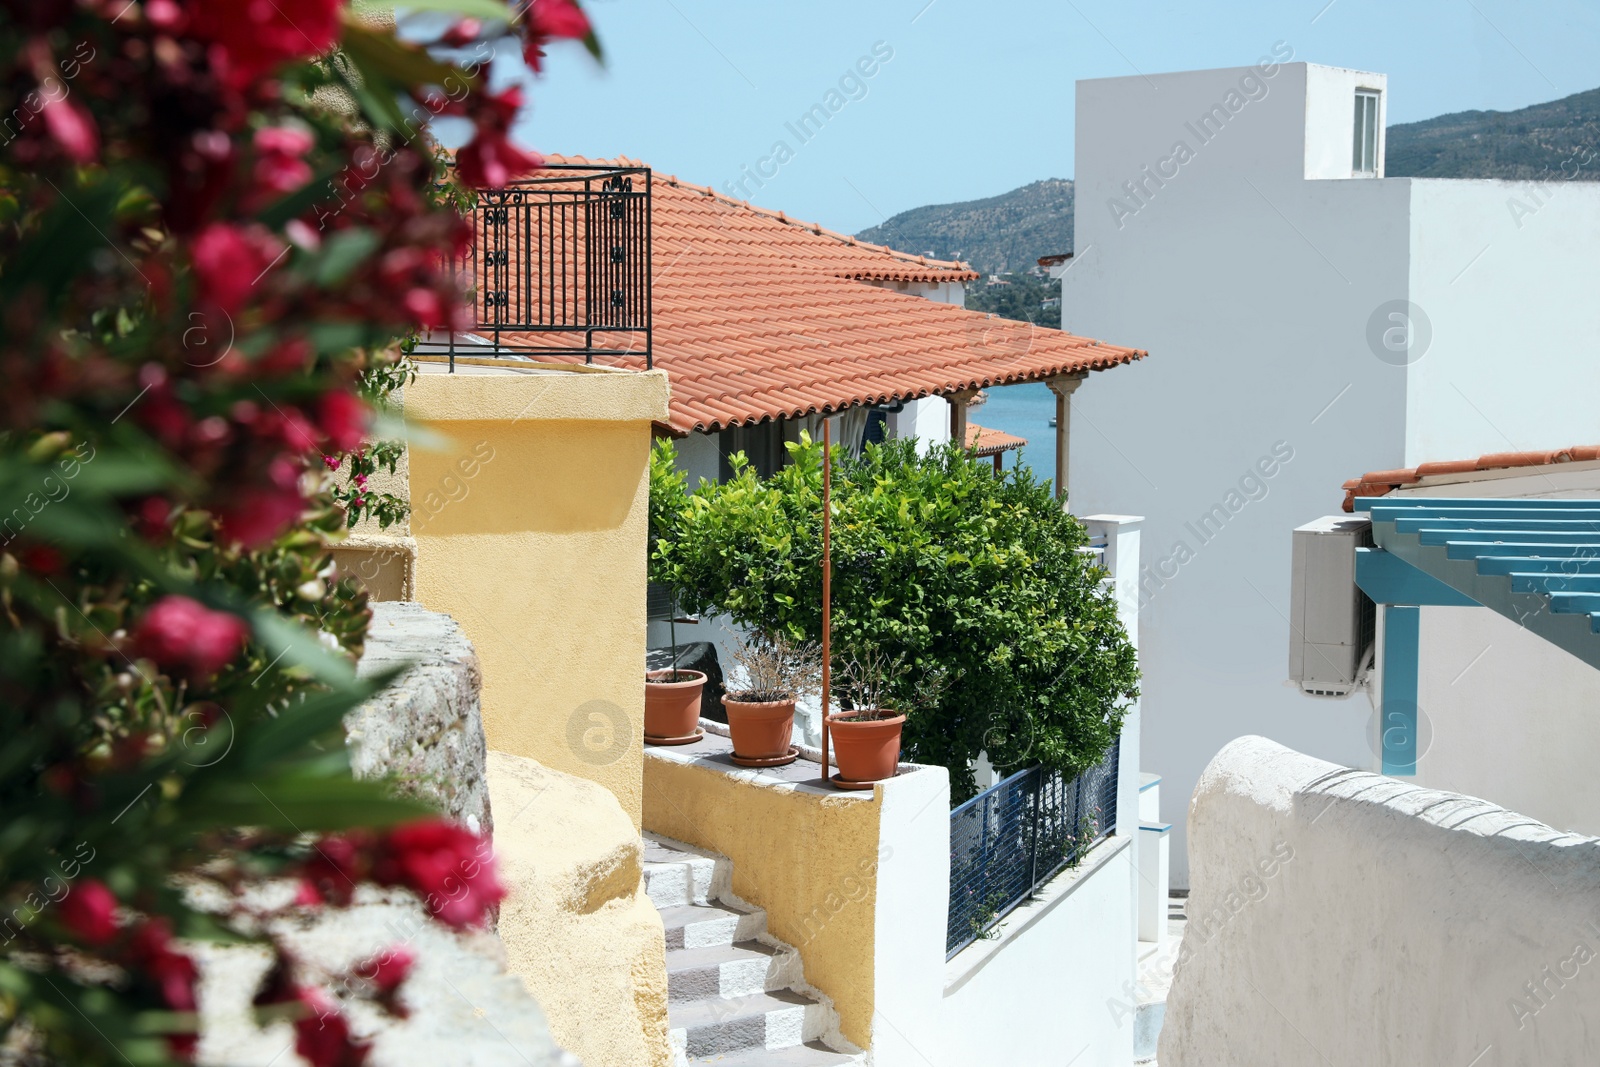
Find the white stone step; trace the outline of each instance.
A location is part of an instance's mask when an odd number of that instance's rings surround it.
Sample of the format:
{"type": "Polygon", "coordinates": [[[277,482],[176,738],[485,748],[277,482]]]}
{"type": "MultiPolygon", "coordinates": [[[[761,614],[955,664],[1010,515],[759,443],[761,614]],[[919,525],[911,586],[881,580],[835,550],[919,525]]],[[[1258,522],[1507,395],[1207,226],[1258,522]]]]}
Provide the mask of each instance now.
{"type": "Polygon", "coordinates": [[[688,904],[706,904],[728,895],[731,889],[731,863],[728,859],[658,835],[645,834],[644,838],[643,870],[647,894],[658,909],[688,904]]]}
{"type": "Polygon", "coordinates": [[[690,1064],[713,1064],[717,1067],[842,1067],[867,1063],[865,1053],[850,1054],[834,1051],[821,1041],[812,1041],[804,1044],[776,1050],[752,1049],[728,1054],[688,1060],[690,1064]]]}
{"type": "Polygon", "coordinates": [[[659,909],[665,931],[667,949],[694,949],[718,946],[730,946],[737,942],[754,940],[766,931],[766,914],[762,909],[743,910],[720,904],[691,904],[659,909]]]}
{"type": "Polygon", "coordinates": [[[670,1001],[676,1002],[718,997],[733,997],[788,988],[803,980],[802,967],[798,952],[786,945],[772,945],[754,941],[744,941],[732,945],[669,950],[666,957],[670,1001]]]}
{"type": "Polygon", "coordinates": [[[727,998],[706,999],[672,1005],[671,1027],[682,1032],[684,1050],[690,1062],[750,1051],[782,1049],[819,1039],[827,1029],[828,1020],[821,1004],[802,994],[784,990],[727,998]]]}

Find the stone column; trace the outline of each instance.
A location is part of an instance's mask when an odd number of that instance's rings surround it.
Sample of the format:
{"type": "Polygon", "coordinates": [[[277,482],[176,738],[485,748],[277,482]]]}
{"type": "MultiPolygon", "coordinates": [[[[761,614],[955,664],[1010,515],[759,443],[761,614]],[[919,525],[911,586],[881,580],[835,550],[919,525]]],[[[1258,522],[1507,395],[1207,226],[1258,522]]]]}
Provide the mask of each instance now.
{"type": "Polygon", "coordinates": [[[951,407],[950,420],[951,440],[965,448],[968,422],[968,406],[971,400],[978,395],[979,390],[963,390],[944,394],[951,407]]]}
{"type": "Polygon", "coordinates": [[[1057,498],[1064,501],[1067,496],[1069,461],[1070,421],[1070,397],[1087,377],[1087,371],[1074,374],[1058,376],[1046,380],[1046,384],[1056,396],[1056,460],[1055,489],[1057,498]]]}

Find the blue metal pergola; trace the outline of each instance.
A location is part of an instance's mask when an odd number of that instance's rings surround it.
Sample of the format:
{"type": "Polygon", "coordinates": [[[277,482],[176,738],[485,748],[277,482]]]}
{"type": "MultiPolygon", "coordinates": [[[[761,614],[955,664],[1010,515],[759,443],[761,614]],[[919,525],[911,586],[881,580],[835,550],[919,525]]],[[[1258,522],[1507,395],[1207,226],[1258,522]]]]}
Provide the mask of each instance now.
{"type": "Polygon", "coordinates": [[[1415,774],[1416,756],[1417,645],[1421,606],[1482,606],[1493,610],[1600,670],[1600,500],[1499,498],[1460,499],[1405,496],[1357,498],[1354,510],[1371,513],[1375,548],[1357,550],[1356,583],[1384,610],[1383,763],[1385,774],[1415,774]]]}

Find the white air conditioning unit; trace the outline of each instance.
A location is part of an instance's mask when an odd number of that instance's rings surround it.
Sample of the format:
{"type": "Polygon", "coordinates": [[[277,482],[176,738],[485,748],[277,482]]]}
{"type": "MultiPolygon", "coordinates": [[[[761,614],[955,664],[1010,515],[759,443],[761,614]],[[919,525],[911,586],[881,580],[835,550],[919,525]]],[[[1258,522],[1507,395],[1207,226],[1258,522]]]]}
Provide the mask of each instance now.
{"type": "Polygon", "coordinates": [[[1370,519],[1340,514],[1320,519],[1293,530],[1289,678],[1310,696],[1348,697],[1360,683],[1360,675],[1375,638],[1376,605],[1355,584],[1356,548],[1373,545],[1370,519]]]}

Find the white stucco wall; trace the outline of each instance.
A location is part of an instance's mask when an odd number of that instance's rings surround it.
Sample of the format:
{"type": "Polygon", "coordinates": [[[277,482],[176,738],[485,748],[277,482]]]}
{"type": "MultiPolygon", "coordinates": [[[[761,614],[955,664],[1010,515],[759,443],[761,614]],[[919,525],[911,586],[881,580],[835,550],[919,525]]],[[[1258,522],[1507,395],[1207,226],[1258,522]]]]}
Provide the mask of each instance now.
{"type": "Polygon", "coordinates": [[[898,438],[914,437],[919,441],[919,451],[924,453],[930,448],[949,441],[950,404],[941,397],[926,397],[905,402],[902,411],[889,415],[888,429],[891,435],[898,438]]]}
{"type": "MultiPolygon", "coordinates": [[[[1151,358],[1102,376],[1073,396],[1070,484],[1072,511],[1143,514],[1142,635],[1143,766],[1163,775],[1168,805],[1190,794],[1209,754],[1242,733],[1259,732],[1348,764],[1373,758],[1366,735],[1371,710],[1364,700],[1318,701],[1285,686],[1290,530],[1336,503],[1341,483],[1355,473],[1403,460],[1404,369],[1379,362],[1363,341],[1370,311],[1406,287],[1406,192],[1392,181],[1305,181],[1305,66],[1290,64],[1263,81],[1267,94],[1247,103],[1210,142],[1201,145],[1188,126],[1235,90],[1251,68],[1153,76],[1086,81],[1078,83],[1076,256],[1063,278],[1063,311],[1077,332],[1150,350],[1151,358]],[[1119,225],[1107,204],[1169,154],[1181,139],[1195,151],[1192,159],[1119,225]],[[1202,529],[1196,524],[1219,506],[1227,518],[1202,529]]],[[[1175,831],[1171,857],[1174,885],[1187,885],[1183,836],[1175,831]]],[[[1162,817],[1181,825],[1181,811],[1168,809],[1162,817]]]]}
{"type": "Polygon", "coordinates": [[[1486,802],[1331,765],[1249,736],[1226,747],[1209,765],[1190,807],[1193,885],[1187,927],[1168,1003],[1158,1058],[1163,1067],[1382,1065],[1444,1064],[1513,1067],[1595,1063],[1600,1055],[1600,841],[1567,835],[1486,802]]]}
{"type": "Polygon", "coordinates": [[[1133,1015],[1127,1006],[1134,988],[1135,947],[1127,932],[1133,927],[1137,876],[1133,863],[1133,842],[1116,836],[1092,851],[1079,870],[1066,872],[1042,889],[1038,899],[1016,910],[997,927],[997,938],[970,945],[947,963],[941,1044],[926,1059],[934,1067],[969,1067],[977,1064],[1091,1067],[1128,1067],[1133,1057],[1133,1015]]]}
{"type": "MultiPolygon", "coordinates": [[[[1382,75],[1276,60],[1290,49],[1262,42],[1262,66],[1078,82],[1076,255],[1063,275],[1063,313],[1077,332],[1150,350],[1150,359],[1106,375],[1073,396],[1072,510],[1144,514],[1143,765],[1165,776],[1168,797],[1189,796],[1208,754],[1240,734],[1259,733],[1344,765],[1378,767],[1370,704],[1363,698],[1311,698],[1286,685],[1291,529],[1336,507],[1344,480],[1368,471],[1501,451],[1563,446],[1595,438],[1592,398],[1600,389],[1600,360],[1591,359],[1600,303],[1581,293],[1600,245],[1600,190],[1565,182],[1519,230],[1512,226],[1502,183],[1349,178],[1354,88],[1384,86],[1382,75]],[[1423,308],[1432,332],[1426,351],[1382,346],[1389,313],[1409,303],[1423,308]],[[1218,106],[1229,118],[1202,138],[1197,123],[1218,106]]],[[[1187,885],[1187,839],[1174,834],[1173,884],[1187,885]]]]}
{"type": "Polygon", "coordinates": [[[1417,784],[1484,797],[1562,830],[1600,836],[1600,776],[1594,772],[1594,758],[1600,751],[1600,671],[1490,609],[1466,607],[1424,607],[1421,612],[1418,687],[1419,718],[1417,784]]]}
{"type": "MultiPolygon", "coordinates": [[[[1600,358],[1595,358],[1600,329],[1600,299],[1596,299],[1595,262],[1600,250],[1600,182],[1555,180],[1544,184],[1491,181],[1412,180],[1411,184],[1411,299],[1433,332],[1429,348],[1410,366],[1405,465],[1439,459],[1470,458],[1484,452],[1548,449],[1600,441],[1594,398],[1600,394],[1600,358]]],[[[1593,178],[1597,159],[1585,174],[1593,178]]]]}
{"type": "Polygon", "coordinates": [[[875,912],[874,967],[873,1063],[879,1067],[927,1067],[939,1046],[929,1038],[940,1033],[949,866],[949,780],[942,768],[928,768],[916,774],[900,776],[878,786],[881,797],[877,899],[882,902],[875,912]]]}

